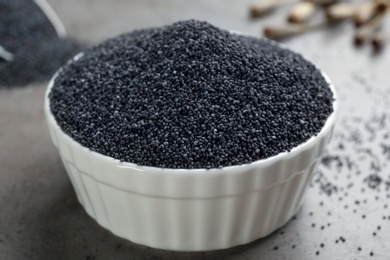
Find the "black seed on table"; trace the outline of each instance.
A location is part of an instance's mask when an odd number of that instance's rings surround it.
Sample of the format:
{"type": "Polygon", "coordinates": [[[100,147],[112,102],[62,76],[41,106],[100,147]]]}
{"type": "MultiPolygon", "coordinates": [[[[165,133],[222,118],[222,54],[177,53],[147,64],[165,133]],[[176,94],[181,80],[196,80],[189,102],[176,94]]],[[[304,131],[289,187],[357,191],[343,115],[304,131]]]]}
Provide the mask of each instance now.
{"type": "Polygon", "coordinates": [[[324,244],[322,242],[320,245],[321,248],[324,248],[324,244]]]}
{"type": "Polygon", "coordinates": [[[368,187],[372,189],[374,189],[378,188],[381,183],[382,183],[382,179],[379,175],[375,174],[371,174],[363,181],[367,182],[368,187]]]}
{"type": "Polygon", "coordinates": [[[292,249],[295,249],[296,245],[292,245],[292,249]]]}
{"type": "Polygon", "coordinates": [[[373,236],[376,236],[376,232],[373,232],[373,236]]]}
{"type": "Polygon", "coordinates": [[[370,255],[370,256],[374,256],[374,254],[371,250],[370,255]]]}
{"type": "Polygon", "coordinates": [[[319,255],[321,253],[318,251],[316,251],[316,255],[319,255]]]}
{"type": "Polygon", "coordinates": [[[358,251],[361,251],[363,249],[360,247],[358,247],[358,251]]]}
{"type": "Polygon", "coordinates": [[[51,111],[62,130],[82,145],[102,154],[127,162],[154,167],[191,169],[202,168],[210,169],[249,163],[288,151],[316,135],[322,128],[333,109],[333,93],[318,69],[299,55],[263,40],[248,36],[235,35],[204,22],[192,20],[178,22],[168,26],[134,31],[109,40],[85,52],[79,60],[65,66],[59,74],[49,95],[51,111]]]}
{"type": "Polygon", "coordinates": [[[365,219],[366,217],[366,215],[362,215],[362,218],[365,219]]]}
{"type": "Polygon", "coordinates": [[[278,250],[278,246],[276,246],[272,248],[274,249],[272,250],[276,250],[274,251],[278,250]]]}
{"type": "Polygon", "coordinates": [[[316,226],[315,222],[314,224],[313,222],[311,226],[314,228],[316,226]]]}
{"type": "Polygon", "coordinates": [[[381,226],[378,226],[377,229],[380,230],[381,230],[381,226]]]}

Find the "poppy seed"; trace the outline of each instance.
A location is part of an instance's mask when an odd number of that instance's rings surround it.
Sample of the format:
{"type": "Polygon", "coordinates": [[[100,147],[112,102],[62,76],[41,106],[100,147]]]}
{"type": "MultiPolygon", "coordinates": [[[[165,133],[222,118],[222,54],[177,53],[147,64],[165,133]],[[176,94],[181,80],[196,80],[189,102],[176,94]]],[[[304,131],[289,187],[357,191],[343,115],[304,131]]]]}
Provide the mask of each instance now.
{"type": "Polygon", "coordinates": [[[153,167],[190,169],[199,168],[214,168],[246,164],[288,151],[316,135],[321,129],[332,110],[333,94],[319,70],[299,55],[262,39],[232,34],[204,22],[190,20],[159,28],[139,30],[111,39],[88,51],[79,60],[65,66],[59,74],[50,93],[51,111],[62,130],[78,142],[92,150],[119,160],[153,167]]]}

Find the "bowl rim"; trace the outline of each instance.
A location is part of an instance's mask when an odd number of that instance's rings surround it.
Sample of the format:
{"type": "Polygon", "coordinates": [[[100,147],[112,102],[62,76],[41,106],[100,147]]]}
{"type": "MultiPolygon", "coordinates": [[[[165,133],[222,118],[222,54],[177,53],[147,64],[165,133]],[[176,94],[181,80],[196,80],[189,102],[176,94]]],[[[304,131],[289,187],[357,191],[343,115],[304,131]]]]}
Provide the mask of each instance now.
{"type": "MultiPolygon", "coordinates": [[[[126,168],[138,171],[139,172],[152,172],[155,174],[165,174],[178,175],[189,174],[208,175],[212,174],[213,176],[221,174],[232,173],[237,173],[237,169],[249,169],[267,166],[273,164],[282,159],[289,159],[306,150],[313,146],[331,131],[337,117],[339,107],[337,95],[335,88],[326,73],[321,70],[312,62],[303,55],[294,51],[288,47],[278,42],[248,34],[234,31],[230,31],[231,33],[240,34],[262,39],[268,41],[269,43],[290,51],[303,57],[308,62],[321,72],[322,77],[324,78],[332,92],[333,96],[333,111],[328,117],[325,123],[319,132],[304,142],[293,148],[289,151],[282,152],[273,156],[255,161],[247,164],[235,165],[218,168],[209,168],[211,169],[201,168],[188,169],[182,168],[166,168],[142,165],[124,161],[96,152],[78,142],[62,130],[51,111],[50,106],[50,100],[49,95],[54,85],[55,80],[62,69],[62,67],[58,69],[49,82],[45,92],[44,109],[48,123],[69,142],[81,149],[86,153],[90,153],[96,158],[103,160],[120,168],[126,168]]],[[[80,52],[68,61],[67,64],[75,62],[84,56],[84,52],[80,52]]]]}

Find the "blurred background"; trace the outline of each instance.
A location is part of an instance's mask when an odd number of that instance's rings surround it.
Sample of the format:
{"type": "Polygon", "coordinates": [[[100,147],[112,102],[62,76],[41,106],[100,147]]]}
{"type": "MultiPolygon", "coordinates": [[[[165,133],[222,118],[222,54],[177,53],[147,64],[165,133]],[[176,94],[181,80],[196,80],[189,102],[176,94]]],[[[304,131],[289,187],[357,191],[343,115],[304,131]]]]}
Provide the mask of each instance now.
{"type": "Polygon", "coordinates": [[[385,46],[390,36],[389,19],[387,15],[388,1],[316,1],[306,2],[283,0],[246,1],[242,0],[189,1],[179,0],[50,0],[46,1],[18,0],[0,0],[0,240],[0,259],[240,259],[390,259],[390,208],[390,168],[389,164],[390,154],[390,49],[385,46]],[[158,250],[134,244],[114,236],[92,220],[80,206],[55,148],[51,143],[43,113],[43,98],[49,77],[73,55],[106,39],[134,29],[164,25],[185,19],[205,20],[221,28],[262,36],[265,31],[269,37],[276,38],[292,49],[302,54],[326,72],[337,89],[340,106],[340,112],[334,138],[312,182],[302,208],[289,223],[269,236],[249,244],[226,250],[201,253],[181,253],[158,250]],[[360,28],[356,27],[357,12],[364,18],[360,28]]]}

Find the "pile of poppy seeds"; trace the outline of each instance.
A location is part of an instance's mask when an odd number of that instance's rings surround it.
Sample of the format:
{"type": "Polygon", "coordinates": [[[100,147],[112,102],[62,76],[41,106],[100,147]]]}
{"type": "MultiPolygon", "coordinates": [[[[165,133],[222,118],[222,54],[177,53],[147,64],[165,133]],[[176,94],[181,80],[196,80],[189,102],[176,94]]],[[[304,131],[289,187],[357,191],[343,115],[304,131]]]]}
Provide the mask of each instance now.
{"type": "Polygon", "coordinates": [[[20,86],[49,79],[60,66],[77,53],[81,51],[83,45],[71,39],[61,39],[53,26],[42,10],[31,0],[0,0],[0,45],[5,50],[13,55],[13,61],[8,61],[0,57],[0,87],[9,87],[20,86]]]}
{"type": "Polygon", "coordinates": [[[78,142],[92,150],[119,160],[143,165],[167,168],[215,168],[249,163],[288,151],[319,133],[328,117],[333,111],[333,93],[319,70],[299,55],[267,41],[246,36],[235,35],[204,22],[190,20],[175,23],[169,26],[134,31],[109,40],[88,51],[78,60],[64,67],[56,79],[50,94],[51,111],[62,130],[78,142]]]}

